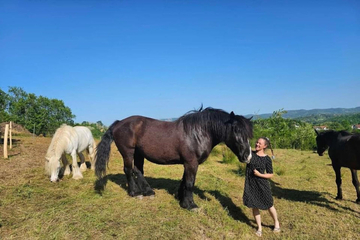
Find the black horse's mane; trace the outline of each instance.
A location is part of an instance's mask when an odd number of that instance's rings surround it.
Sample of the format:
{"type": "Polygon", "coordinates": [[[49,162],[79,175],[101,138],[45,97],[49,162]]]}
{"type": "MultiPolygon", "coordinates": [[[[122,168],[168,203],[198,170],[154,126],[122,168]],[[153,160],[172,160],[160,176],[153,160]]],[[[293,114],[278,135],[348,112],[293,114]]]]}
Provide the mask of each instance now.
{"type": "Polygon", "coordinates": [[[352,135],[354,134],[347,132],[349,131],[342,130],[338,131],[332,130],[328,130],[321,133],[324,134],[332,134],[330,135],[335,134],[335,135],[340,134],[342,136],[347,136],[352,135]]]}
{"type": "MultiPolygon", "coordinates": [[[[185,132],[187,133],[196,132],[200,129],[210,130],[214,130],[218,134],[222,135],[226,134],[224,127],[224,123],[231,121],[230,114],[225,111],[221,109],[217,109],[209,107],[204,109],[202,107],[198,110],[193,110],[188,112],[175,121],[178,123],[183,123],[185,132]]],[[[249,139],[253,137],[253,133],[252,126],[250,120],[242,116],[236,116],[236,121],[238,121],[242,129],[236,129],[237,131],[242,133],[249,139]]]]}

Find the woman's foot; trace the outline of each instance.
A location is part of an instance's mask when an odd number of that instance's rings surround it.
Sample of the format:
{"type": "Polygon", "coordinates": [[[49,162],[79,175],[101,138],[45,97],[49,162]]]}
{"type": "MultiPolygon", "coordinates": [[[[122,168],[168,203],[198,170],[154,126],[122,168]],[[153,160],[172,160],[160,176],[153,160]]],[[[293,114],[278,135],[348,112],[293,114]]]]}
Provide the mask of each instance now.
{"type": "Polygon", "coordinates": [[[274,233],[279,233],[281,231],[280,228],[281,227],[275,227],[273,230],[274,233]]]}
{"type": "Polygon", "coordinates": [[[262,235],[262,231],[258,230],[258,232],[257,230],[255,234],[259,237],[263,236],[262,235]]]}

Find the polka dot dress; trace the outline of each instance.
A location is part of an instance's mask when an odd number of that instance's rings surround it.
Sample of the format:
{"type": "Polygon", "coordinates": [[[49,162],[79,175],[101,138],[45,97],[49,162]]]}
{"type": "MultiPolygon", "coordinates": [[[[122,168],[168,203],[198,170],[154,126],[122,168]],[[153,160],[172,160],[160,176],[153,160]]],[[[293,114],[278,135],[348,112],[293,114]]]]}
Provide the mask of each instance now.
{"type": "Polygon", "coordinates": [[[261,173],[273,173],[272,164],[272,159],[268,156],[258,156],[254,151],[251,156],[253,156],[249,164],[247,164],[246,170],[245,185],[243,199],[244,205],[250,208],[256,208],[264,210],[268,209],[273,206],[273,199],[270,186],[268,179],[258,177],[253,174],[253,170],[256,169],[261,173]]]}

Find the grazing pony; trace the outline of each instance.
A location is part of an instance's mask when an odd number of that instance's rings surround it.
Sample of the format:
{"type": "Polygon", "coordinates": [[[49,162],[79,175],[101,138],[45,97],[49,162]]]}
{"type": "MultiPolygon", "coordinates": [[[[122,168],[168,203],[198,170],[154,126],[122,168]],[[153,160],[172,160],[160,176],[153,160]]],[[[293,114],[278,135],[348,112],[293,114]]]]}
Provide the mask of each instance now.
{"type": "Polygon", "coordinates": [[[50,181],[54,182],[58,181],[58,177],[60,169],[60,157],[65,168],[64,175],[70,175],[70,169],[68,161],[65,154],[70,154],[72,158],[72,170],[74,179],[79,179],[83,178],[81,171],[85,171],[86,169],[85,158],[81,152],[85,150],[88,151],[91,163],[91,168],[94,169],[94,164],[95,150],[96,146],[91,131],[86,127],[80,126],[72,127],[64,124],[59,128],[57,129],[53,137],[50,145],[47,151],[45,164],[45,168],[46,174],[50,176],[50,181]],[[76,157],[77,153],[79,155],[81,162],[81,167],[78,166],[76,157]]]}
{"type": "Polygon", "coordinates": [[[96,154],[95,173],[100,180],[106,173],[106,167],[108,163],[111,143],[114,141],[123,158],[124,164],[124,171],[126,175],[128,186],[128,195],[133,196],[142,195],[147,196],[155,194],[143,176],[144,172],[143,167],[145,158],[153,163],[166,165],[171,164],[182,164],[184,167],[184,172],[178,192],[178,198],[180,201],[180,206],[187,209],[198,208],[193,199],[193,191],[198,165],[202,163],[206,160],[214,146],[223,142],[231,149],[241,162],[249,162],[251,158],[251,148],[249,144],[249,140],[253,135],[252,124],[250,120],[242,116],[236,115],[232,112],[230,114],[222,110],[210,108],[203,109],[205,110],[191,111],[173,122],[161,121],[141,116],[132,116],[119,121],[115,121],[109,128],[103,136],[101,141],[98,145],[96,154]]]}
{"type": "Polygon", "coordinates": [[[335,172],[336,176],[337,191],[337,195],[336,199],[343,199],[341,184],[342,184],[340,167],[345,167],[351,169],[352,178],[352,182],[356,190],[357,196],[356,202],[360,204],[360,198],[359,183],[357,174],[357,170],[360,170],[360,134],[351,134],[345,131],[335,131],[331,130],[319,133],[315,130],[317,135],[316,139],[317,145],[317,152],[321,157],[325,150],[329,147],[328,153],[330,158],[332,162],[332,166],[335,172]]]}

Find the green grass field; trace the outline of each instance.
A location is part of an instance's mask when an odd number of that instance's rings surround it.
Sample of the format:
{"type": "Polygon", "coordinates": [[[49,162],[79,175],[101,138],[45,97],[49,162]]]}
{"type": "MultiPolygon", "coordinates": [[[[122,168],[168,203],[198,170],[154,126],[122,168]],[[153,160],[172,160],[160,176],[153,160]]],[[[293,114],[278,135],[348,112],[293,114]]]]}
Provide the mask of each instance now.
{"type": "MultiPolygon", "coordinates": [[[[43,167],[45,154],[51,139],[45,138],[20,137],[19,141],[10,152],[10,159],[0,158],[0,239],[254,239],[256,228],[251,211],[243,205],[242,200],[244,181],[243,173],[245,165],[237,162],[224,163],[224,146],[218,146],[206,162],[199,167],[195,186],[194,199],[200,209],[196,212],[182,209],[175,197],[184,168],[180,165],[159,166],[145,161],[145,177],[156,193],[154,198],[132,198],[127,195],[125,178],[121,156],[113,144],[108,173],[108,179],[105,191],[101,194],[94,190],[95,177],[93,171],[89,170],[83,173],[84,179],[76,181],[67,176],[57,183],[51,183],[44,173],[43,167]]],[[[334,199],[336,195],[335,175],[330,164],[328,156],[320,157],[311,151],[275,150],[276,158],[273,163],[275,174],[271,181],[273,195],[281,226],[282,231],[279,235],[272,232],[273,222],[267,211],[262,211],[263,226],[263,239],[360,239],[360,205],[355,203],[356,197],[349,169],[342,169],[344,200],[340,201],[334,199]]]]}

